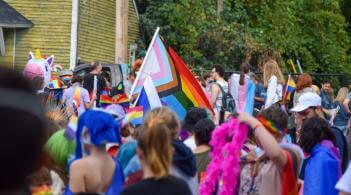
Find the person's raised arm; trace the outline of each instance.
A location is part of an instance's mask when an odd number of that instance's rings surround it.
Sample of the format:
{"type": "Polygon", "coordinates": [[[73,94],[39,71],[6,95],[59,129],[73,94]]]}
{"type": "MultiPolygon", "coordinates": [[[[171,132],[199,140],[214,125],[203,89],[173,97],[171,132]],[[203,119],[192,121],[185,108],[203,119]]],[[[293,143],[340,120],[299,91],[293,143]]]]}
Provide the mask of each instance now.
{"type": "Polygon", "coordinates": [[[282,167],[286,164],[287,160],[286,156],[276,140],[257,119],[248,114],[243,112],[238,116],[238,120],[241,122],[245,123],[250,127],[252,128],[255,136],[258,139],[260,144],[264,150],[266,154],[277,166],[282,167]]]}

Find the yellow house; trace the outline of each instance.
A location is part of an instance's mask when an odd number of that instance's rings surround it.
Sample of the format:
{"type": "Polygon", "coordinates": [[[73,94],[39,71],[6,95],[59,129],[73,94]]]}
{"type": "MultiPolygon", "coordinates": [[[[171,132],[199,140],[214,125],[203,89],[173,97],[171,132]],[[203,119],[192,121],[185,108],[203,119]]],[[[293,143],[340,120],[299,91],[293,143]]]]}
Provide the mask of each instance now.
{"type": "MultiPolygon", "coordinates": [[[[13,26],[1,24],[4,17],[0,17],[0,64],[22,70],[27,61],[29,51],[34,51],[39,48],[42,54],[47,55],[55,55],[55,64],[62,64],[64,68],[73,68],[77,61],[84,62],[89,62],[93,60],[97,60],[107,63],[114,63],[115,59],[116,37],[116,0],[10,0],[0,0],[0,16],[6,12],[11,13],[18,12],[15,18],[19,18],[27,22],[25,26],[15,25],[16,21],[12,20],[7,20],[13,26]]],[[[128,46],[136,42],[139,37],[139,25],[137,8],[134,0],[128,0],[128,46]]]]}

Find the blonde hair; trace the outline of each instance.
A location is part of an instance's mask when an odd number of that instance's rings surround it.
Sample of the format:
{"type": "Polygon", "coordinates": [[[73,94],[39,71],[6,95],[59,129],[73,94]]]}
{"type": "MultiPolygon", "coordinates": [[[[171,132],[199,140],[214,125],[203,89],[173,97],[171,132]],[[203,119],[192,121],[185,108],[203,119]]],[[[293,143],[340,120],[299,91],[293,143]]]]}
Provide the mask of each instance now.
{"type": "Polygon", "coordinates": [[[272,60],[268,60],[264,65],[263,77],[264,81],[264,86],[266,86],[267,88],[269,80],[273,75],[277,77],[278,83],[283,84],[285,84],[285,80],[283,75],[279,67],[278,63],[274,60],[270,59],[272,60]]]}
{"type": "Polygon", "coordinates": [[[347,87],[343,87],[339,89],[337,96],[335,99],[335,101],[337,101],[342,104],[345,99],[347,95],[349,90],[348,89],[347,87]]]}
{"type": "Polygon", "coordinates": [[[146,160],[150,168],[153,173],[155,178],[159,179],[165,177],[169,175],[172,162],[173,153],[172,140],[173,137],[179,133],[175,132],[179,130],[179,122],[176,116],[172,111],[167,108],[158,108],[149,112],[144,120],[144,124],[141,133],[140,137],[138,139],[138,147],[143,151],[146,160]]]}

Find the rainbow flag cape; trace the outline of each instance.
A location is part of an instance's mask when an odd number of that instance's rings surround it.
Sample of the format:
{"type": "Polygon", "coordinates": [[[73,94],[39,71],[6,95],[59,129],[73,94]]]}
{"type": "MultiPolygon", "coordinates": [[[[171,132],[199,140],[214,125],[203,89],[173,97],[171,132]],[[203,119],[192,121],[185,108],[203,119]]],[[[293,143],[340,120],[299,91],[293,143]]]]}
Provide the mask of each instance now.
{"type": "Polygon", "coordinates": [[[141,91],[146,77],[150,75],[155,86],[158,94],[162,102],[176,113],[181,120],[183,120],[188,109],[192,107],[201,107],[210,110],[213,114],[213,109],[202,88],[181,58],[176,53],[171,47],[166,46],[166,45],[158,33],[160,28],[157,28],[147,52],[145,58],[134,83],[133,84],[129,99],[135,99],[141,91]]]}
{"type": "Polygon", "coordinates": [[[119,104],[123,107],[128,108],[129,106],[130,101],[127,95],[125,93],[121,95],[113,102],[119,104]]]}
{"type": "Polygon", "coordinates": [[[290,101],[291,100],[291,96],[296,87],[296,85],[292,76],[290,74],[287,82],[287,83],[285,92],[284,97],[287,101],[290,101]]]}
{"type": "Polygon", "coordinates": [[[129,107],[129,100],[127,95],[125,94],[120,95],[118,98],[113,98],[108,96],[107,93],[105,94],[101,94],[100,97],[100,103],[101,107],[105,107],[111,104],[120,104],[122,107],[127,108],[129,107]]]}
{"type": "Polygon", "coordinates": [[[137,107],[126,109],[126,114],[124,119],[122,123],[125,124],[130,122],[131,123],[134,125],[139,125],[143,123],[143,107],[141,106],[137,106],[137,107]]]}

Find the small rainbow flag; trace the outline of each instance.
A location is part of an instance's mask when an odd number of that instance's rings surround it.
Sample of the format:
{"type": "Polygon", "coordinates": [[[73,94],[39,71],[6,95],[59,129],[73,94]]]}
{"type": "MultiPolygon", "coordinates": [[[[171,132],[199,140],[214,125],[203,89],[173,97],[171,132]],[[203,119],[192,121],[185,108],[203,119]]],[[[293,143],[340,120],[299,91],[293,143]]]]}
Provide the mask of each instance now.
{"type": "Polygon", "coordinates": [[[292,76],[290,74],[287,82],[287,83],[285,92],[284,97],[287,101],[290,101],[291,100],[291,96],[296,87],[296,85],[292,76]]]}
{"type": "Polygon", "coordinates": [[[61,81],[58,79],[55,79],[51,80],[48,86],[49,89],[59,89],[63,87],[63,85],[62,81],[61,81]]]}
{"type": "Polygon", "coordinates": [[[143,107],[141,106],[137,106],[137,107],[126,109],[126,113],[125,117],[123,121],[123,124],[129,123],[129,122],[133,124],[134,125],[139,125],[143,123],[143,107]]]}

